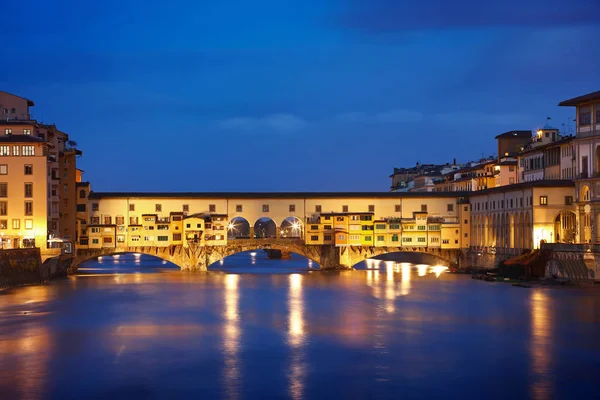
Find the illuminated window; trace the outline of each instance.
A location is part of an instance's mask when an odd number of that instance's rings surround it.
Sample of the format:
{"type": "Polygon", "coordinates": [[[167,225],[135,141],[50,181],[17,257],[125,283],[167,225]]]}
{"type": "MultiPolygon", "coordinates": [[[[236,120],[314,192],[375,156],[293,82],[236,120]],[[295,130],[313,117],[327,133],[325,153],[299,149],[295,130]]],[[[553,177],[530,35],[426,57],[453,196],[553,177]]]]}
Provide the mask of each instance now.
{"type": "Polygon", "coordinates": [[[18,146],[13,146],[13,156],[19,156],[19,146],[17,145],[18,146]]]}
{"type": "Polygon", "coordinates": [[[25,229],[33,229],[33,220],[31,219],[25,219],[25,229]]]}
{"type": "Polygon", "coordinates": [[[23,132],[24,135],[31,135],[31,130],[29,129],[24,129],[23,132]]]}
{"type": "Polygon", "coordinates": [[[10,128],[6,128],[5,131],[5,135],[11,135],[12,133],[12,129],[10,128]]]}
{"type": "Polygon", "coordinates": [[[22,148],[22,155],[25,156],[35,156],[35,147],[30,145],[23,145],[22,148]]]}
{"type": "Polygon", "coordinates": [[[13,219],[12,222],[12,228],[15,229],[20,229],[20,219],[13,219]]]}
{"type": "Polygon", "coordinates": [[[0,229],[5,230],[3,229],[7,229],[8,223],[9,222],[5,219],[1,219],[0,222],[0,229]]]}
{"type": "Polygon", "coordinates": [[[540,196],[540,205],[546,205],[548,204],[548,200],[547,196],[540,196]]]}
{"type": "Polygon", "coordinates": [[[418,242],[422,243],[426,242],[426,238],[424,237],[418,237],[417,240],[418,242]]]}
{"type": "Polygon", "coordinates": [[[6,145],[2,145],[1,147],[0,145],[0,156],[10,156],[10,146],[6,145]]]}
{"type": "Polygon", "coordinates": [[[6,175],[8,172],[8,166],[5,164],[0,164],[0,175],[6,175]]]}

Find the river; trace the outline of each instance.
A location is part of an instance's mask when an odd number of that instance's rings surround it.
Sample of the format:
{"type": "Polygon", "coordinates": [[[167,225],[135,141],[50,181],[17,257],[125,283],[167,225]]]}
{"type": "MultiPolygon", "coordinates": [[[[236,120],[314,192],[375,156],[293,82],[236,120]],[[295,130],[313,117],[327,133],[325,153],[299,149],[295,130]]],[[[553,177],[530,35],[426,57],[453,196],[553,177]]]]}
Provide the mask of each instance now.
{"type": "Polygon", "coordinates": [[[295,256],[289,260],[268,260],[264,252],[237,254],[212,267],[209,273],[186,273],[147,256],[124,255],[84,264],[79,275],[45,285],[11,289],[0,294],[0,399],[164,399],[187,398],[320,399],[437,398],[500,399],[595,398],[600,388],[600,289],[592,287],[535,287],[530,289],[473,280],[468,276],[449,274],[430,266],[371,261],[353,272],[321,273],[308,260],[295,256]]]}

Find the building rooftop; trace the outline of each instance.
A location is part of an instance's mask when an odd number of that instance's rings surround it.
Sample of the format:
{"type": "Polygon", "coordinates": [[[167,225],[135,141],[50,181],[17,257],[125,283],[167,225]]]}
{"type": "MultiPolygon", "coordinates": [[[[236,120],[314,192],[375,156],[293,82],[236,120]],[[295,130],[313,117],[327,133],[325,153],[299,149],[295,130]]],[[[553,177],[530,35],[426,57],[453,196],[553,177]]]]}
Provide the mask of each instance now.
{"type": "Polygon", "coordinates": [[[28,106],[35,106],[34,102],[33,101],[26,98],[3,91],[0,91],[0,93],[4,93],[9,95],[12,96],[17,97],[23,99],[27,101],[28,106]]]}
{"type": "Polygon", "coordinates": [[[498,135],[494,138],[496,139],[500,138],[521,137],[531,137],[532,135],[532,131],[530,130],[513,130],[498,135]]]}
{"type": "Polygon", "coordinates": [[[575,185],[574,181],[570,180],[536,180],[536,181],[517,183],[518,184],[507,185],[476,191],[469,193],[470,197],[497,193],[516,190],[520,190],[528,188],[551,187],[574,187],[575,185]]]}
{"type": "Polygon", "coordinates": [[[293,199],[320,198],[395,198],[399,199],[413,197],[456,197],[460,195],[460,192],[454,192],[451,194],[440,192],[97,192],[91,191],[89,197],[90,199],[149,198],[188,198],[211,199],[217,198],[224,199],[293,199]]]}
{"type": "Polygon", "coordinates": [[[544,150],[548,148],[561,145],[573,140],[573,136],[568,136],[559,140],[541,145],[535,146],[528,145],[524,150],[519,153],[521,155],[533,152],[535,151],[544,150]]]}
{"type": "Polygon", "coordinates": [[[558,104],[558,106],[576,106],[580,104],[593,101],[600,100],[600,91],[596,91],[591,93],[570,99],[563,101],[558,104]]]}
{"type": "Polygon", "coordinates": [[[4,119],[0,120],[0,125],[8,126],[13,125],[29,125],[34,126],[32,125],[37,125],[37,121],[36,120],[16,119],[4,119]]]}

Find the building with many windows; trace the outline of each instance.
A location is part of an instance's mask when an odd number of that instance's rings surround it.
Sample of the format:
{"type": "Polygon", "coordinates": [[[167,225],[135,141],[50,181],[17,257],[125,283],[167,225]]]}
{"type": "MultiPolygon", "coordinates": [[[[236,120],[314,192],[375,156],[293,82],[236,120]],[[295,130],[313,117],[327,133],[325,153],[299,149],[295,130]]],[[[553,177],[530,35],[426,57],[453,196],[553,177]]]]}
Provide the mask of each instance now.
{"type": "Polygon", "coordinates": [[[6,173],[0,173],[0,187],[7,187],[4,213],[1,217],[6,217],[6,225],[0,222],[0,236],[4,247],[38,246],[42,248],[51,247],[54,241],[75,240],[77,229],[76,158],[82,154],[76,149],[67,134],[56,129],[56,126],[41,124],[30,117],[30,107],[34,105],[33,101],[4,92],[0,92],[0,166],[3,165],[6,173]]]}

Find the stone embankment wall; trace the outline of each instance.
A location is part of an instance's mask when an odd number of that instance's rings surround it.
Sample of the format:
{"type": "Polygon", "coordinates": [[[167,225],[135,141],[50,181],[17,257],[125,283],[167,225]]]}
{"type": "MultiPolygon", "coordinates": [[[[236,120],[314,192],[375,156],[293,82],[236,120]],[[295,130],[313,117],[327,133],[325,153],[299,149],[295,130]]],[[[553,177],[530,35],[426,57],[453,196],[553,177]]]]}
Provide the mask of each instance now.
{"type": "Polygon", "coordinates": [[[50,278],[44,275],[44,269],[42,266],[40,251],[37,247],[30,249],[12,249],[0,250],[0,289],[27,284],[40,283],[50,278]]]}
{"type": "Polygon", "coordinates": [[[475,268],[490,269],[497,267],[500,262],[505,261],[511,258],[515,257],[515,254],[510,254],[495,252],[472,250],[466,251],[466,257],[461,263],[461,269],[471,268],[475,268]]]}
{"type": "Polygon", "coordinates": [[[42,283],[56,277],[66,276],[68,268],[72,261],[70,258],[60,257],[56,257],[48,259],[43,263],[39,248],[33,248],[29,249],[8,249],[0,250],[0,290],[21,285],[42,283]]]}

